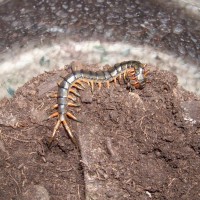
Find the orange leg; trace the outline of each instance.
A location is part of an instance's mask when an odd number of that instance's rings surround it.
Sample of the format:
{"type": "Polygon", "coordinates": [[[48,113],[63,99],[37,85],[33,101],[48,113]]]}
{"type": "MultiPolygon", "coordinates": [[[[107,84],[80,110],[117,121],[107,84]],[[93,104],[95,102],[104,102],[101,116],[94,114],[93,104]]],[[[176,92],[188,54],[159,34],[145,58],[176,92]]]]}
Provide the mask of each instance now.
{"type": "Polygon", "coordinates": [[[80,107],[80,105],[79,104],[75,104],[75,103],[70,102],[69,101],[68,106],[75,107],[80,107]]]}
{"type": "Polygon", "coordinates": [[[56,104],[52,106],[52,109],[54,109],[58,108],[58,104],[56,104]]]}
{"type": "Polygon", "coordinates": [[[76,98],[71,95],[68,95],[68,99],[69,99],[75,102],[76,100],[76,98]]]}
{"type": "Polygon", "coordinates": [[[110,86],[110,82],[108,81],[105,83],[107,84],[107,88],[111,87],[110,86]]]}
{"type": "Polygon", "coordinates": [[[53,132],[51,137],[50,144],[50,146],[53,141],[55,137],[56,133],[56,132],[58,129],[61,123],[63,123],[63,125],[65,129],[69,135],[70,138],[75,145],[78,146],[76,140],[73,135],[66,121],[66,120],[61,121],[59,118],[56,124],[55,124],[53,132]]]}
{"type": "Polygon", "coordinates": [[[54,113],[48,117],[48,119],[53,118],[58,116],[59,114],[60,113],[56,112],[54,113]]]}
{"type": "Polygon", "coordinates": [[[117,82],[116,78],[112,79],[114,80],[115,87],[117,83],[117,82]]]}
{"type": "Polygon", "coordinates": [[[134,76],[132,76],[128,79],[132,80],[136,80],[137,78],[134,76]]]}
{"type": "Polygon", "coordinates": [[[126,81],[126,77],[127,75],[126,70],[123,75],[125,76],[123,76],[124,80],[125,81],[126,81]]]}
{"type": "Polygon", "coordinates": [[[134,69],[130,69],[129,68],[128,73],[135,73],[135,70],[134,69]]]}
{"type": "Polygon", "coordinates": [[[128,76],[133,76],[131,77],[135,76],[135,73],[128,73],[128,76]]]}
{"type": "Polygon", "coordinates": [[[68,133],[70,138],[75,145],[78,146],[77,143],[77,142],[72,133],[65,119],[63,122],[62,120],[62,122],[64,126],[64,127],[68,133]]]}
{"type": "Polygon", "coordinates": [[[101,89],[102,85],[102,83],[100,82],[98,82],[99,91],[101,89]]]}
{"type": "Polygon", "coordinates": [[[135,70],[128,70],[127,73],[129,75],[135,75],[135,70]]]}
{"type": "Polygon", "coordinates": [[[122,77],[121,73],[118,77],[119,77],[119,81],[121,81],[122,77]]]}
{"type": "Polygon", "coordinates": [[[89,80],[85,79],[81,79],[81,81],[87,83],[90,87],[90,83],[89,80]]]}
{"type": "Polygon", "coordinates": [[[60,125],[61,121],[59,118],[54,128],[51,141],[52,142],[55,136],[56,132],[60,125]]]}
{"type": "Polygon", "coordinates": [[[74,87],[80,90],[84,90],[84,88],[83,88],[79,85],[77,85],[76,83],[71,86],[74,87]]]}
{"type": "Polygon", "coordinates": [[[47,97],[53,98],[57,98],[58,96],[58,94],[56,93],[49,93],[51,94],[47,94],[47,97]]]}
{"type": "Polygon", "coordinates": [[[85,88],[84,84],[80,81],[82,80],[77,80],[76,83],[77,83],[83,87],[84,88],[85,88]]]}
{"type": "Polygon", "coordinates": [[[70,92],[79,97],[80,97],[80,94],[75,90],[71,88],[70,87],[69,92],[70,92]]]}
{"type": "Polygon", "coordinates": [[[136,82],[133,84],[134,88],[139,88],[139,84],[140,83],[136,82]]]}
{"type": "Polygon", "coordinates": [[[149,74],[150,70],[146,70],[144,74],[145,77],[149,74]]]}
{"type": "Polygon", "coordinates": [[[92,93],[94,90],[94,81],[90,81],[92,93]]]}
{"type": "Polygon", "coordinates": [[[81,121],[77,119],[74,115],[69,112],[67,112],[66,115],[70,118],[78,122],[83,123],[81,121]]]}

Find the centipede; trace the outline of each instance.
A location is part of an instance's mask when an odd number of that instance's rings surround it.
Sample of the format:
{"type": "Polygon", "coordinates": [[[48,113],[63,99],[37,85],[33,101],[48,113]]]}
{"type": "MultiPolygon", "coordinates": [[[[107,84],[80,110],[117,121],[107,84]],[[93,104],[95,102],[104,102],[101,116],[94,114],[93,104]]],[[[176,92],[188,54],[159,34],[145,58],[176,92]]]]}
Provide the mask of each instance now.
{"type": "Polygon", "coordinates": [[[54,113],[50,115],[48,119],[52,118],[57,117],[57,121],[54,127],[53,132],[51,138],[51,142],[55,139],[56,133],[62,123],[64,128],[68,134],[73,143],[77,145],[76,139],[70,128],[69,123],[69,119],[74,120],[78,122],[82,122],[78,118],[68,111],[70,107],[76,107],[81,106],[75,101],[82,96],[80,96],[79,90],[85,90],[86,84],[90,86],[93,93],[96,84],[100,90],[104,84],[108,89],[111,83],[117,84],[122,82],[126,84],[128,88],[132,91],[136,89],[143,89],[147,81],[147,75],[150,71],[146,69],[146,64],[142,64],[142,63],[138,61],[131,60],[115,64],[115,65],[107,70],[99,71],[91,71],[82,69],[82,70],[73,71],[69,74],[62,78],[62,79],[58,85],[58,92],[53,96],[57,98],[57,104],[53,105],[53,109],[58,109],[54,113]]]}

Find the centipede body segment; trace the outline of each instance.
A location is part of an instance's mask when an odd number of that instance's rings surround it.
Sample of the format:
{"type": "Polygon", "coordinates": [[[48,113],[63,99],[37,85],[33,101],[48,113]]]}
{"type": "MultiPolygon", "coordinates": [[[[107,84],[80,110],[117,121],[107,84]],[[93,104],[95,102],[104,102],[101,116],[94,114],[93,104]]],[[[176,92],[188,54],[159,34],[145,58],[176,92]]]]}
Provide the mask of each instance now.
{"type": "Polygon", "coordinates": [[[149,71],[145,69],[145,64],[143,64],[138,61],[127,61],[120,63],[116,64],[107,71],[98,71],[96,72],[85,70],[74,71],[63,78],[63,79],[58,85],[58,90],[57,95],[53,95],[57,98],[57,104],[52,107],[58,110],[48,117],[50,118],[57,117],[58,119],[53,131],[52,140],[54,139],[56,132],[62,123],[64,127],[72,141],[76,144],[76,140],[69,127],[67,119],[72,119],[79,122],[78,118],[68,111],[68,106],[76,107],[81,105],[76,103],[76,99],[80,97],[79,90],[85,90],[85,83],[92,87],[91,88],[92,92],[94,90],[96,83],[100,89],[104,83],[109,89],[111,81],[115,83],[113,84],[117,84],[117,80],[118,81],[124,80],[123,81],[131,90],[136,89],[140,89],[144,87],[146,83],[146,77],[149,71]]]}

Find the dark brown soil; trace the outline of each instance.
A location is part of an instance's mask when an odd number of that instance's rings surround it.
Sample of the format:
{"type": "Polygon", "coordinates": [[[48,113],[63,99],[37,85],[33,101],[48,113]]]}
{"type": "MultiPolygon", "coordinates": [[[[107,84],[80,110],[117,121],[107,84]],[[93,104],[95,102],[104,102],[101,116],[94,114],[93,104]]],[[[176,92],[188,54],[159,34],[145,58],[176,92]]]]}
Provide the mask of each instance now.
{"type": "Polygon", "coordinates": [[[59,127],[59,133],[51,148],[48,147],[48,140],[51,135],[56,119],[46,120],[47,116],[52,113],[51,106],[57,102],[46,95],[56,88],[56,83],[60,75],[68,72],[62,70],[43,74],[33,79],[18,90],[14,98],[10,99],[3,99],[0,104],[0,199],[30,200],[41,199],[61,200],[66,199],[140,199],[186,199],[195,200],[200,199],[200,167],[200,100],[193,94],[185,91],[177,86],[177,78],[172,74],[166,71],[160,71],[152,68],[149,77],[150,82],[144,89],[133,92],[129,92],[124,85],[111,85],[111,89],[103,88],[92,93],[89,88],[81,92],[81,107],[76,109],[70,109],[83,123],[74,122],[70,120],[70,127],[79,142],[80,150],[76,148],[67,135],[63,127],[59,127]]]}

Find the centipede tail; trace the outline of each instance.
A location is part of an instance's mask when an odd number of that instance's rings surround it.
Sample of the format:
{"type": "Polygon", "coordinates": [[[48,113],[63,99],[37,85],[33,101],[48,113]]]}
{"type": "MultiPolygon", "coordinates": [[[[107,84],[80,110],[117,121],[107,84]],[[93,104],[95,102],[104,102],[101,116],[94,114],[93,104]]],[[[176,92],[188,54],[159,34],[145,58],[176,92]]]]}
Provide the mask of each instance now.
{"type": "Polygon", "coordinates": [[[99,71],[95,72],[86,70],[74,71],[72,69],[72,73],[62,78],[64,79],[58,84],[58,91],[56,95],[55,94],[52,96],[57,98],[57,104],[53,105],[53,109],[57,109],[57,111],[48,117],[50,118],[59,117],[53,131],[52,140],[54,139],[57,131],[61,123],[62,123],[69,136],[73,143],[77,144],[75,137],[71,131],[67,121],[66,117],[75,121],[80,122],[71,112],[67,111],[69,107],[79,107],[80,105],[76,103],[76,99],[80,97],[79,90],[85,90],[85,84],[87,84],[91,87],[91,91],[94,91],[96,85],[98,85],[98,88],[101,89],[102,85],[106,85],[107,88],[109,88],[112,81],[116,85],[117,83],[121,83],[122,81],[133,89],[140,89],[144,87],[146,83],[146,78],[149,72],[149,71],[145,69],[145,65],[137,61],[127,61],[120,63],[116,64],[107,71],[99,71]]]}

